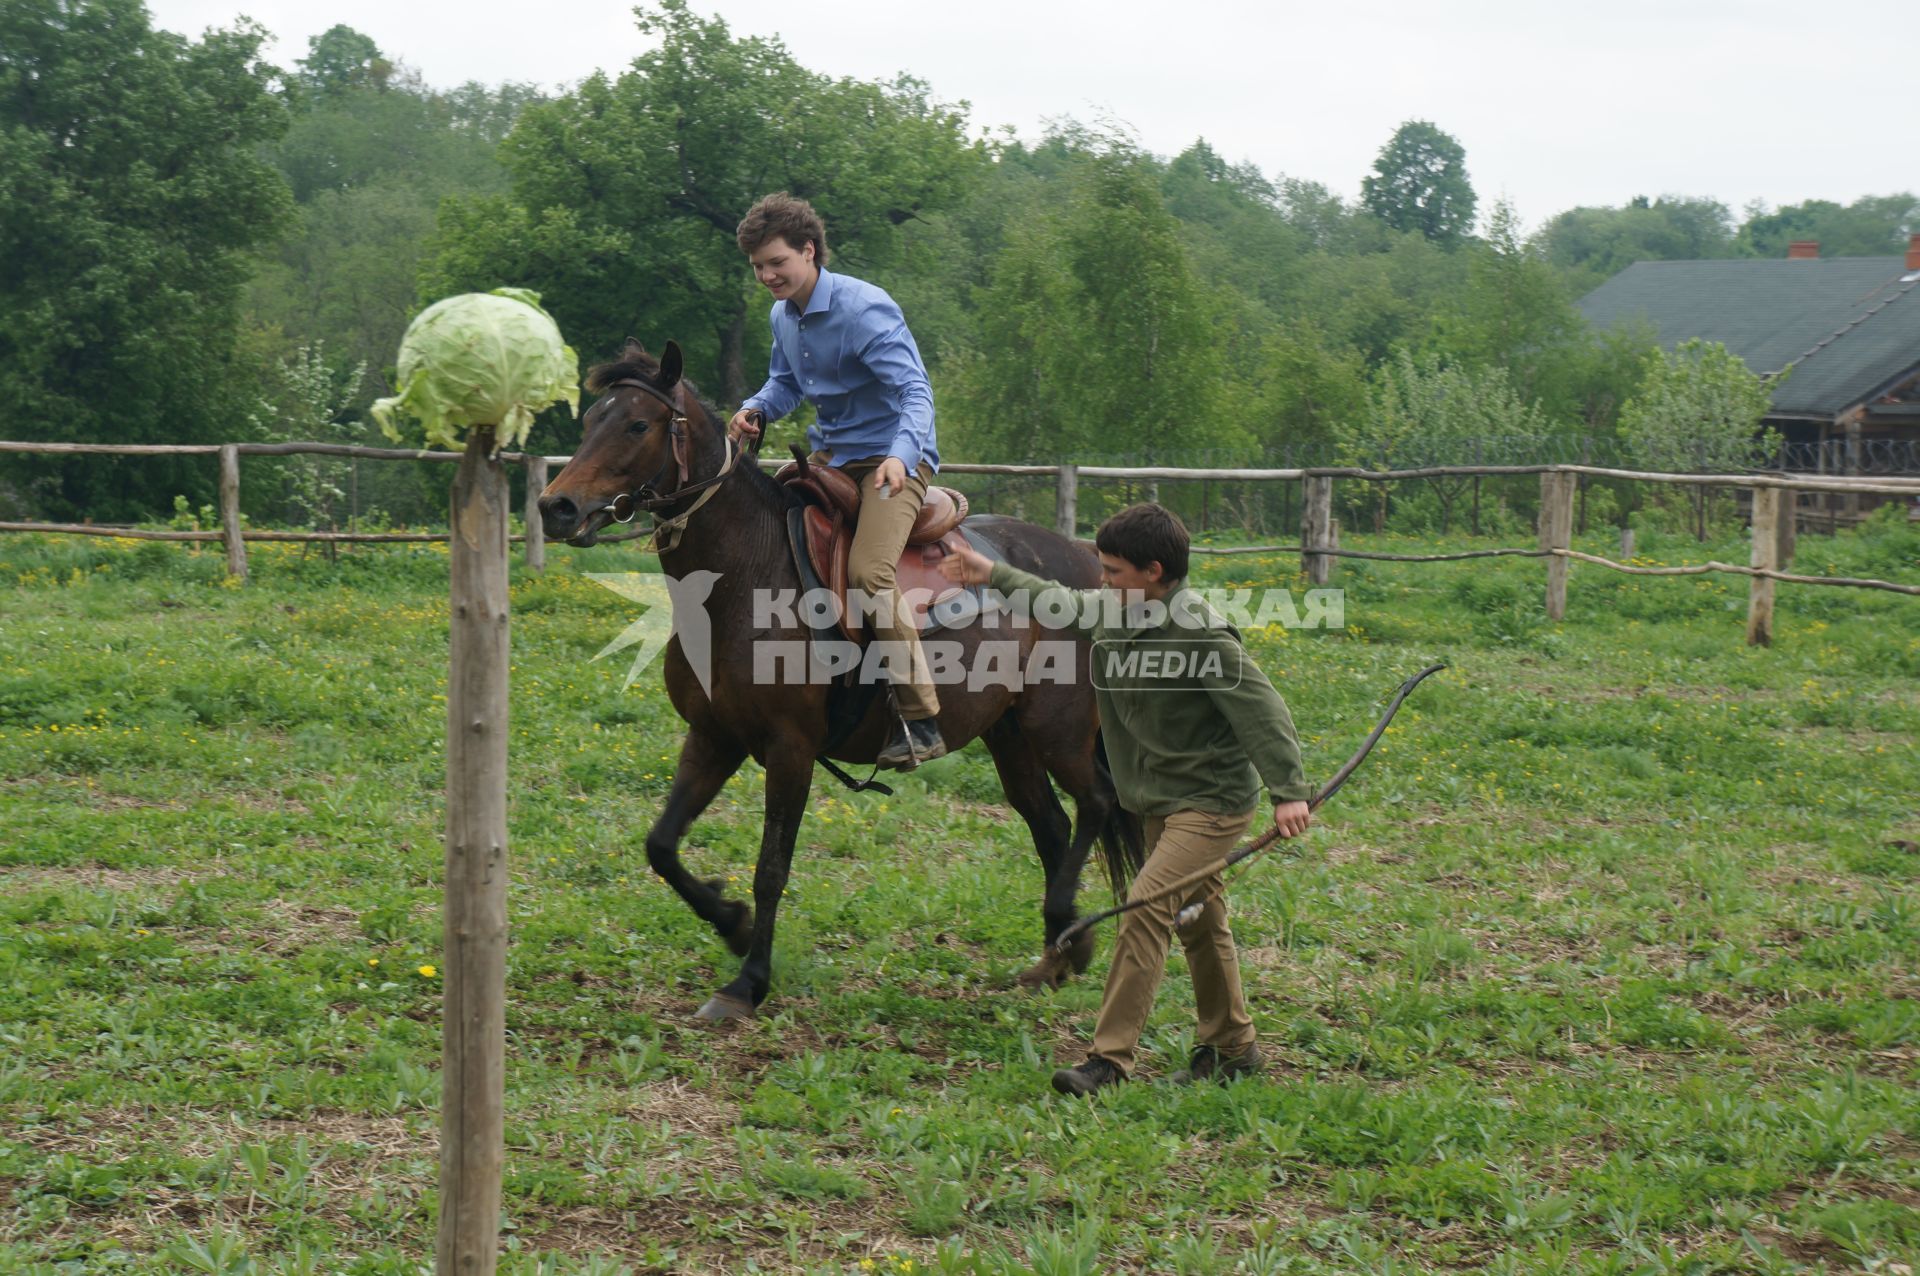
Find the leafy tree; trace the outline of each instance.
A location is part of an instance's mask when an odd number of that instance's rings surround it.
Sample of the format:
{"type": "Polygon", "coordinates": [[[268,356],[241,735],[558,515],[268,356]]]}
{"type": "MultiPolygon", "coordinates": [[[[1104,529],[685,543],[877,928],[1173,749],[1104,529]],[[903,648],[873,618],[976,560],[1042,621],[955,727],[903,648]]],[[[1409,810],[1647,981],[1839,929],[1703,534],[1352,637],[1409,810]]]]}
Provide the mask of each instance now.
{"type": "Polygon", "coordinates": [[[1447,246],[1458,242],[1472,229],[1476,200],[1465,165],[1465,151],[1456,138],[1426,121],[1413,121],[1402,124],[1376,158],[1373,173],[1362,180],[1362,205],[1392,229],[1419,233],[1430,240],[1447,246]]]}
{"type": "Polygon", "coordinates": [[[309,55],[296,63],[302,69],[295,82],[303,89],[318,95],[328,95],[368,86],[384,88],[395,69],[371,38],[346,25],[336,25],[323,33],[309,38],[309,55]]]}
{"type": "Polygon", "coordinates": [[[1385,250],[1390,232],[1387,227],[1363,207],[1350,205],[1322,183],[1299,178],[1281,177],[1276,182],[1276,206],[1282,217],[1310,247],[1334,254],[1352,254],[1385,250]]]}
{"type": "MultiPolygon", "coordinates": [[[[258,152],[285,127],[285,110],[270,88],[273,71],[258,60],[264,31],[246,24],[193,41],[153,28],[139,0],[15,0],[0,7],[0,420],[13,438],[177,443],[241,438],[246,426],[248,370],[236,362],[237,304],[252,251],[283,225],[289,204],[286,184],[258,152]]],[[[5,465],[17,497],[52,514],[110,519],[162,505],[175,492],[209,498],[214,470],[201,458],[144,457],[129,466],[90,456],[73,465],[19,457],[5,465]]]]}
{"type": "Polygon", "coordinates": [[[1235,414],[1251,420],[1265,449],[1286,459],[1289,451],[1303,463],[1315,463],[1328,457],[1346,424],[1365,412],[1368,373],[1357,351],[1332,345],[1309,320],[1287,324],[1267,335],[1261,342],[1230,408],[1235,414]]]}
{"type": "MultiPolygon", "coordinates": [[[[1771,402],[1771,384],[1719,343],[1692,339],[1670,352],[1656,351],[1647,359],[1643,383],[1621,412],[1621,434],[1641,463],[1650,469],[1671,472],[1724,472],[1747,468],[1778,447],[1778,432],[1760,428],[1771,402]]],[[[1711,490],[1703,486],[1689,486],[1697,539],[1705,540],[1711,490]]]]}
{"type": "Polygon", "coordinates": [[[1910,191],[1883,196],[1867,196],[1845,206],[1826,200],[1813,200],[1767,212],[1756,206],[1737,235],[1740,248],[1763,258],[1784,258],[1791,240],[1818,240],[1822,257],[1900,255],[1907,249],[1910,233],[1920,229],[1920,200],[1910,191]]]}
{"type": "Polygon", "coordinates": [[[1168,163],[1162,182],[1167,208],[1181,223],[1199,270],[1221,287],[1241,292],[1274,312],[1281,310],[1297,287],[1298,262],[1306,241],[1279,213],[1276,188],[1251,164],[1230,165],[1202,139],[1168,163]]]}
{"type": "Polygon", "coordinates": [[[697,17],[683,0],[663,0],[658,9],[638,9],[640,28],[661,42],[615,79],[596,73],[569,95],[526,109],[503,145],[514,200],[526,212],[501,236],[491,225],[501,206],[451,212],[436,241],[437,259],[422,272],[427,292],[512,282],[537,288],[581,350],[607,349],[630,331],[655,341],[676,336],[696,363],[713,367],[715,388],[731,403],[748,390],[748,350],[765,351],[765,324],[748,322],[763,303],[734,241],[736,224],[754,200],[778,188],[812,200],[827,222],[830,245],[840,259],[863,271],[883,266],[896,248],[898,226],[958,198],[986,152],[966,141],[963,114],[933,100],[925,84],[903,78],[884,84],[826,78],[797,64],[778,39],[732,36],[723,20],[697,17]],[[559,231],[564,210],[584,247],[618,249],[594,254],[596,274],[587,296],[558,285],[579,277],[579,263],[530,261],[514,249],[528,227],[559,231]],[[622,317],[610,323],[604,308],[618,304],[622,317]]]}
{"type": "Polygon", "coordinates": [[[1581,338],[1585,326],[1560,280],[1535,249],[1522,240],[1517,216],[1511,203],[1503,199],[1494,206],[1485,240],[1464,250],[1468,256],[1467,286],[1459,293],[1456,306],[1442,317],[1438,326],[1443,348],[1456,359],[1500,368],[1509,374],[1521,394],[1537,398],[1554,362],[1568,346],[1581,338]]]}
{"type": "Polygon", "coordinates": [[[333,83],[325,93],[300,95],[298,109],[283,139],[267,153],[287,177],[296,200],[304,205],[324,192],[353,190],[385,178],[417,188],[429,206],[445,194],[457,192],[499,192],[506,184],[495,150],[501,117],[526,104],[526,87],[508,85],[495,92],[468,85],[450,96],[433,92],[410,70],[382,60],[386,74],[333,83]]]}
{"type": "MultiPolygon", "coordinates": [[[[1485,447],[1526,449],[1526,440],[1544,440],[1550,428],[1542,413],[1512,383],[1506,369],[1495,365],[1477,369],[1444,363],[1436,353],[1416,355],[1404,349],[1376,371],[1363,411],[1347,419],[1341,439],[1344,463],[1383,469],[1476,463],[1485,447]]],[[[1441,532],[1448,530],[1453,505],[1470,480],[1466,476],[1428,480],[1441,508],[1441,532]]],[[[1374,531],[1385,531],[1391,484],[1375,484],[1374,531]]]]}
{"type": "MultiPolygon", "coordinates": [[[[494,152],[511,114],[539,96],[525,85],[467,85],[445,94],[432,91],[403,66],[387,61],[370,39],[341,26],[318,38],[357,49],[361,61],[390,67],[381,77],[336,75],[328,92],[297,95],[295,116],[285,137],[267,153],[287,176],[300,206],[284,238],[261,256],[247,306],[256,325],[284,334],[284,358],[301,345],[319,344],[375,371],[364,387],[364,399],[396,389],[383,379],[418,299],[418,273],[440,201],[452,196],[475,197],[505,192],[507,177],[494,152]]],[[[267,372],[263,392],[270,392],[276,376],[267,372]]]]}
{"type": "MultiPolygon", "coordinates": [[[[345,443],[357,441],[357,433],[346,413],[358,393],[365,374],[364,363],[348,369],[330,364],[321,344],[300,346],[293,355],[274,366],[272,396],[262,399],[253,415],[258,437],[276,441],[345,443]]],[[[303,455],[287,458],[284,468],[289,508],[296,519],[317,527],[337,529],[339,506],[349,495],[342,485],[348,481],[349,463],[339,456],[303,455]]]]}
{"type": "Polygon", "coordinates": [[[1722,259],[1736,255],[1730,212],[1724,204],[1710,199],[1668,195],[1652,200],[1640,195],[1622,207],[1576,207],[1550,218],[1534,240],[1547,262],[1563,273],[1574,296],[1583,295],[1623,268],[1639,261],[1722,259]]]}
{"type": "Polygon", "coordinates": [[[1030,458],[1127,450],[1151,458],[1173,449],[1244,444],[1245,437],[1223,402],[1224,352],[1217,329],[1221,305],[1197,277],[1175,218],[1167,211],[1153,170],[1137,153],[1117,144],[1076,176],[1071,192],[1029,223],[1015,228],[994,266],[981,309],[982,354],[966,363],[961,391],[975,427],[966,434],[983,451],[1030,458]]]}
{"type": "Polygon", "coordinates": [[[1452,307],[1467,284],[1468,257],[1447,250],[1418,234],[1383,231],[1379,249],[1362,252],[1326,251],[1310,254],[1303,260],[1300,287],[1286,307],[1290,313],[1311,317],[1332,344],[1355,347],[1370,365],[1388,359],[1398,346],[1416,346],[1428,340],[1437,316],[1452,307]]]}

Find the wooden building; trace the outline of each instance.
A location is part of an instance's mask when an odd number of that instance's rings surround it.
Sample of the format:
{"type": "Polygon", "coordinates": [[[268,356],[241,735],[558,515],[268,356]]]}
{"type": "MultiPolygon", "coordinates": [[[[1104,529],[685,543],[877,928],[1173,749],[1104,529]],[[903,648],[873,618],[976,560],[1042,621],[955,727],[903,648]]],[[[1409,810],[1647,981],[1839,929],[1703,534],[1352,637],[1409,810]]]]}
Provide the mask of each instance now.
{"type": "MultiPolygon", "coordinates": [[[[1906,256],[1821,258],[1815,241],[1795,242],[1784,260],[1739,259],[1634,263],[1581,300],[1580,311],[1599,328],[1645,321],[1668,349],[1694,337],[1721,343],[1761,374],[1789,373],[1777,382],[1767,420],[1786,440],[1777,462],[1785,470],[1847,474],[1920,474],[1920,234],[1913,234],[1906,256]]],[[[1838,498],[1825,512],[1845,516],[1862,508],[1854,498],[1838,498]]]]}

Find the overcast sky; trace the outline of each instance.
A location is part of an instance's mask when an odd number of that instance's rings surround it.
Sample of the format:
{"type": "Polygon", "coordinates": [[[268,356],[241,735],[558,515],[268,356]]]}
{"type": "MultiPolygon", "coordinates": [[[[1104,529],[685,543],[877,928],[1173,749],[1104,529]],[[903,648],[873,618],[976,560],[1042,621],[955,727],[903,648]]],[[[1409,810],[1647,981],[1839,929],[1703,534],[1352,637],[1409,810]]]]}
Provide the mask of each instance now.
{"type": "MultiPolygon", "coordinates": [[[[1023,137],[1037,137],[1048,117],[1118,118],[1152,151],[1172,155],[1203,135],[1228,159],[1318,181],[1351,198],[1380,147],[1402,120],[1425,117],[1461,139],[1483,211],[1504,194],[1531,227],[1564,208],[1669,192],[1717,197],[1738,213],[1748,201],[1848,200],[1920,186],[1908,44],[1914,36],[1912,1],[1616,0],[1604,5],[1514,0],[1404,0],[1306,5],[1239,0],[1149,4],[1134,0],[965,0],[958,4],[695,0],[696,11],[721,14],[737,34],[780,35],[803,66],[833,75],[881,79],[905,70],[929,82],[942,99],[969,101],[975,126],[1013,126],[1023,137]]],[[[625,3],[554,0],[149,0],[158,25],[192,34],[248,14],[279,38],[270,56],[284,64],[304,55],[309,37],[338,22],[361,30],[436,86],[514,79],[561,87],[598,68],[617,72],[645,47],[625,3]]]]}

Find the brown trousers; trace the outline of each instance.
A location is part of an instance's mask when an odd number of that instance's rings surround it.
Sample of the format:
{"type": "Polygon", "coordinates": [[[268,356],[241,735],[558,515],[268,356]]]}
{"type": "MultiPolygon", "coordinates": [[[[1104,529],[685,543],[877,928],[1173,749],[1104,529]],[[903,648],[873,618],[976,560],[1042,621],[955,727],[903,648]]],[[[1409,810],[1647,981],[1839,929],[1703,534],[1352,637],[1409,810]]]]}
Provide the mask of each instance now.
{"type": "MultiPolygon", "coordinates": [[[[1139,1036],[1149,1016],[1164,970],[1178,912],[1190,904],[1205,901],[1197,919],[1178,929],[1194,984],[1198,1022],[1195,1043],[1215,1046],[1224,1058],[1238,1056],[1254,1043],[1256,1035],[1242,993],[1235,944],[1228,926],[1221,874],[1215,873],[1184,894],[1165,897],[1122,915],[1091,1051],[1131,1075],[1139,1036]]],[[[1222,815],[1195,810],[1180,810],[1163,817],[1147,817],[1145,834],[1152,851],[1129,891],[1130,900],[1145,897],[1226,858],[1251,822],[1253,813],[1222,815]]]]}
{"type": "MultiPolygon", "coordinates": [[[[895,695],[903,718],[912,720],[935,717],[939,710],[937,693],[909,610],[896,585],[896,566],[934,475],[923,461],[907,478],[905,488],[884,501],[876,495],[871,475],[886,458],[877,456],[849,462],[842,471],[857,481],[861,492],[860,512],[850,548],[848,575],[849,586],[876,598],[890,593],[894,599],[890,617],[876,618],[872,626],[876,638],[883,643],[898,644],[906,677],[894,679],[895,695]]],[[[809,463],[829,464],[831,452],[814,452],[809,463]]]]}

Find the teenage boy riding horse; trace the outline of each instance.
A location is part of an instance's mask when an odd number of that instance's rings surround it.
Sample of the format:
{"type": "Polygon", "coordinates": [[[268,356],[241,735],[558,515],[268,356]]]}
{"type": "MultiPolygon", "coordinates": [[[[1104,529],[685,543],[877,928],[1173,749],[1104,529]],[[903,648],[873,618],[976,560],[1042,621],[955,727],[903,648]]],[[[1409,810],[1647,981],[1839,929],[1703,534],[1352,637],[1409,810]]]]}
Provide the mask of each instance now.
{"type": "Polygon", "coordinates": [[[760,437],[762,426],[793,411],[803,399],[815,406],[818,421],[808,431],[812,462],[844,470],[859,483],[862,499],[848,564],[848,586],[874,605],[873,630],[885,653],[903,729],[897,729],[876,758],[881,767],[908,769],[947,752],[936,721],[939,701],[910,611],[896,588],[895,569],[938,465],[932,393],[925,367],[899,307],[883,289],[850,276],[830,273],[824,225],[809,203],[781,192],[758,201],[738,227],[736,240],[774,300],[770,316],[773,337],[768,380],[728,422],[733,439],[760,437]]]}

